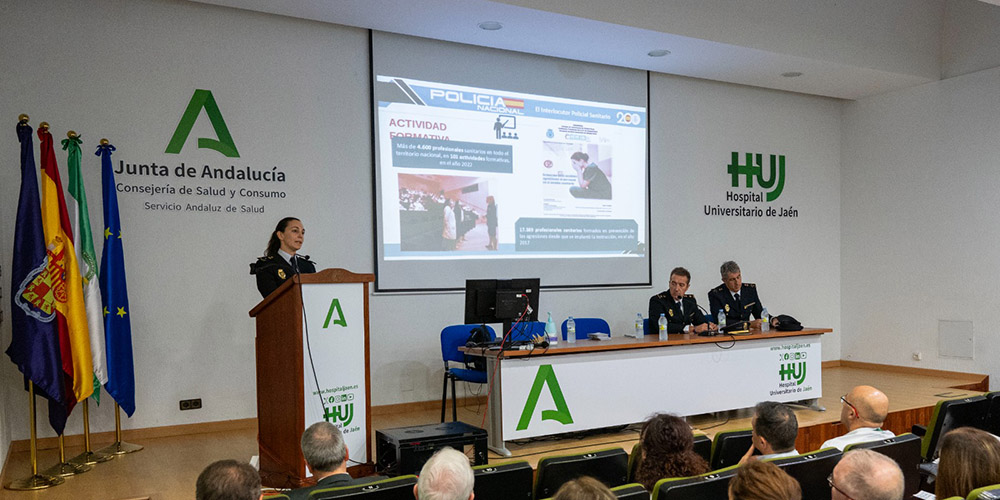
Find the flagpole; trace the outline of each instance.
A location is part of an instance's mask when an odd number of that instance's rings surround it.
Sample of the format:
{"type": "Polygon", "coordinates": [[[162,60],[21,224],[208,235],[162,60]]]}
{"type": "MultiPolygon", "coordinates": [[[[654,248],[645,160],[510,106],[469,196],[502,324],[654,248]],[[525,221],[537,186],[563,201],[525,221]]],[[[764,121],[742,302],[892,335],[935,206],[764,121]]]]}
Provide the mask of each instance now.
{"type": "Polygon", "coordinates": [[[89,409],[88,400],[83,401],[83,415],[85,450],[85,452],[69,460],[70,463],[92,465],[98,463],[105,462],[114,458],[113,455],[92,451],[90,438],[89,409]]]}
{"type": "MultiPolygon", "coordinates": [[[[30,426],[30,457],[32,470],[32,474],[30,477],[13,481],[4,487],[13,490],[35,490],[44,489],[64,483],[64,478],[59,477],[44,475],[38,473],[37,459],[36,414],[35,409],[34,386],[31,380],[28,381],[29,402],[30,426]]],[[[22,115],[26,121],[28,116],[22,115]]]]}
{"type": "Polygon", "coordinates": [[[120,414],[120,406],[116,401],[115,406],[115,430],[116,442],[100,450],[99,453],[118,455],[122,455],[139,451],[143,449],[143,446],[129,443],[122,441],[120,414]]]}
{"type": "Polygon", "coordinates": [[[44,473],[49,475],[66,477],[80,474],[92,470],[92,466],[85,464],[78,464],[67,462],[65,452],[64,434],[58,435],[59,453],[59,463],[47,469],[44,473]]]}

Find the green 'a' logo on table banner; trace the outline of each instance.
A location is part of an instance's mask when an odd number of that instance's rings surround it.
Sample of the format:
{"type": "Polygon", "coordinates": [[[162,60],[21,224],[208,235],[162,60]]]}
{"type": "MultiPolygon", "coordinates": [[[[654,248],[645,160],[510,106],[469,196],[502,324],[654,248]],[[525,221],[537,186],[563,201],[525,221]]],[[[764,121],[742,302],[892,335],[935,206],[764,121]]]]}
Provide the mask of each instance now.
{"type": "Polygon", "coordinates": [[[324,329],[328,328],[336,312],[337,318],[332,321],[333,324],[348,327],[344,316],[343,311],[338,298],[334,298],[331,302],[323,327],[324,329]]]}
{"type": "Polygon", "coordinates": [[[517,425],[516,430],[526,430],[534,413],[543,386],[547,384],[556,408],[555,410],[543,410],[541,414],[542,420],[554,420],[565,425],[573,423],[573,420],[553,369],[551,365],[541,365],[539,368],[517,425]]]}
{"type": "Polygon", "coordinates": [[[218,139],[198,138],[198,147],[217,151],[227,157],[238,158],[239,154],[217,104],[210,90],[196,89],[164,153],[179,154],[203,108],[208,116],[218,139]]]}

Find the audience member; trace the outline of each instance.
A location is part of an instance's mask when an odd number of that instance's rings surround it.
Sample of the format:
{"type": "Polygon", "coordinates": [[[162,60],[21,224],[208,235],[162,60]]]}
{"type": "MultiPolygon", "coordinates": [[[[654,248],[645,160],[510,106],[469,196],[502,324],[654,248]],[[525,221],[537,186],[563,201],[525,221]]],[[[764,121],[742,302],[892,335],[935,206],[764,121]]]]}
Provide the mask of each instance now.
{"type": "Polygon", "coordinates": [[[582,476],[563,484],[558,490],[552,498],[552,500],[615,500],[616,496],[605,484],[591,477],[586,476],[582,476]]]}
{"type": "Polygon", "coordinates": [[[682,418],[668,414],[656,414],[644,423],[640,433],[640,447],[641,457],[636,473],[635,480],[643,485],[648,491],[652,490],[658,480],[670,477],[686,477],[704,473],[710,470],[708,463],[699,455],[693,451],[693,433],[691,428],[682,418]]]}
{"type": "Polygon", "coordinates": [[[437,451],[425,464],[419,474],[418,482],[414,487],[414,497],[419,500],[473,500],[474,474],[470,466],[468,457],[463,453],[453,448],[446,447],[437,451]]]}
{"type": "Polygon", "coordinates": [[[752,445],[748,451],[741,460],[739,464],[744,464],[751,459],[755,449],[762,454],[755,458],[760,460],[785,457],[798,455],[800,453],[794,448],[798,429],[796,416],[789,406],[775,402],[767,401],[756,404],[752,424],[752,445]]]}
{"type": "Polygon", "coordinates": [[[208,465],[197,478],[196,485],[196,500],[258,500],[262,498],[260,474],[249,464],[231,460],[221,460],[208,465]]]}
{"type": "Polygon", "coordinates": [[[956,496],[966,497],[973,489],[1000,483],[1000,442],[997,437],[985,431],[970,427],[962,427],[951,431],[943,436],[940,449],[940,459],[936,479],[935,496],[940,499],[956,496]]]}
{"type": "Polygon", "coordinates": [[[833,472],[828,479],[833,500],[851,499],[856,500],[902,500],[904,492],[904,476],[899,466],[893,459],[871,450],[860,449],[847,452],[835,467],[833,472]]]}
{"type": "Polygon", "coordinates": [[[842,404],[840,422],[847,431],[845,435],[825,441],[820,448],[835,447],[843,451],[847,445],[879,440],[894,437],[894,433],[881,428],[888,412],[888,399],[886,395],[874,387],[868,386],[856,386],[848,394],[839,398],[842,404]]]}
{"type": "Polygon", "coordinates": [[[309,468],[317,482],[315,486],[296,489],[287,493],[291,500],[306,500],[312,491],[320,489],[348,486],[356,483],[347,472],[347,464],[348,452],[340,430],[333,424],[326,422],[318,422],[313,424],[304,431],[300,442],[303,455],[309,468]]]}
{"type": "Polygon", "coordinates": [[[729,500],[801,500],[802,495],[799,483],[773,463],[753,460],[737,469],[737,473],[731,480],[729,484],[728,495],[729,500]]]}

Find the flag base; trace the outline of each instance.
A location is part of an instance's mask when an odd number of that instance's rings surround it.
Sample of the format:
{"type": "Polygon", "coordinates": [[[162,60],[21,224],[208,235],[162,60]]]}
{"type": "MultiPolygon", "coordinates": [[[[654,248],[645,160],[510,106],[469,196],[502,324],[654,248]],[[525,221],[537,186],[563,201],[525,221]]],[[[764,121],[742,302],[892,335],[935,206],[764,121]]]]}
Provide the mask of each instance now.
{"type": "Polygon", "coordinates": [[[65,481],[62,477],[57,477],[38,474],[36,474],[27,478],[13,481],[4,487],[11,490],[38,490],[47,488],[61,484],[65,481]]]}
{"type": "Polygon", "coordinates": [[[113,455],[91,451],[87,451],[77,456],[72,458],[68,462],[73,464],[92,465],[108,461],[116,457],[113,455]]]}
{"type": "Polygon", "coordinates": [[[118,441],[110,445],[97,451],[97,453],[112,455],[123,455],[139,451],[143,449],[143,446],[120,441],[118,441]]]}
{"type": "Polygon", "coordinates": [[[92,470],[92,466],[84,464],[77,464],[66,462],[62,462],[51,467],[42,472],[43,474],[66,477],[84,473],[92,470]]]}

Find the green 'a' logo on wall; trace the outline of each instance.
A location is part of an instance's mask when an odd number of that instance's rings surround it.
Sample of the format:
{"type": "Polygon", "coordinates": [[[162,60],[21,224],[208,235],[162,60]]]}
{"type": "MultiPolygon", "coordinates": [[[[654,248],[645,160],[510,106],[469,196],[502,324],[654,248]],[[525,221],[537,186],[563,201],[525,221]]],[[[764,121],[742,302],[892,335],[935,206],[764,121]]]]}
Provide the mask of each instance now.
{"type": "Polygon", "coordinates": [[[204,109],[213,127],[218,139],[198,138],[198,148],[211,149],[231,158],[238,158],[239,154],[217,104],[210,90],[196,89],[164,153],[173,154],[179,154],[191,131],[202,109],[204,109]]]}
{"type": "Polygon", "coordinates": [[[541,414],[542,420],[554,420],[565,425],[573,423],[573,420],[553,369],[551,365],[541,365],[539,368],[515,430],[526,430],[534,413],[543,386],[547,384],[556,408],[555,410],[543,410],[541,414]]]}

